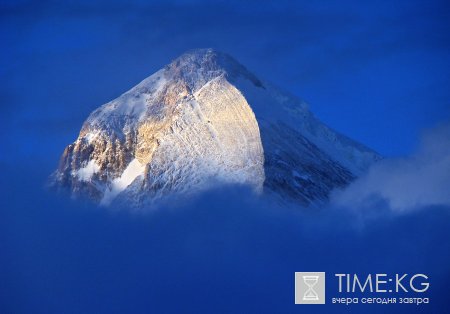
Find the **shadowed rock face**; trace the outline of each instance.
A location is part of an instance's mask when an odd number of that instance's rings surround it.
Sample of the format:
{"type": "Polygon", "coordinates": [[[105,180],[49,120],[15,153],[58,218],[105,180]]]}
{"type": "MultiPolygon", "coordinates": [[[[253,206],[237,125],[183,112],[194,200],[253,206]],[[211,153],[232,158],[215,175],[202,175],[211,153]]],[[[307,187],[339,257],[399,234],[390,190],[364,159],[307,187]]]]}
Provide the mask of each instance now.
{"type": "Polygon", "coordinates": [[[58,188],[70,190],[73,196],[86,196],[104,205],[116,202],[124,202],[139,208],[165,196],[188,195],[218,184],[231,183],[250,185],[256,192],[276,195],[283,199],[300,202],[305,205],[326,200],[331,189],[345,185],[377,159],[378,155],[369,149],[335,132],[324,125],[311,114],[304,102],[260,80],[230,56],[210,49],[201,49],[188,52],[116,99],[96,109],[85,122],[76,141],[65,149],[58,169],[53,176],[53,184],[58,188]]]}
{"type": "Polygon", "coordinates": [[[326,201],[331,190],[338,187],[342,187],[346,185],[355,178],[353,174],[328,156],[310,141],[295,130],[280,122],[281,123],[265,124],[260,125],[262,142],[264,147],[272,147],[269,149],[265,150],[265,162],[264,166],[265,172],[271,175],[266,176],[264,187],[269,192],[274,192],[281,198],[294,200],[305,206],[313,202],[320,203],[326,201]]]}

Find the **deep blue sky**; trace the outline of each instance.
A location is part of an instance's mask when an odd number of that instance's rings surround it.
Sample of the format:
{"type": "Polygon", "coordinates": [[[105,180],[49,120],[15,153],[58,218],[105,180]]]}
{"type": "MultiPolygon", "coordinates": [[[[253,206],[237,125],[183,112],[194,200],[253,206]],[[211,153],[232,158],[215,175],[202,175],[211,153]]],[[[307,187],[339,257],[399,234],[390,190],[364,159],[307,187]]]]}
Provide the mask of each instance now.
{"type": "Polygon", "coordinates": [[[443,1],[278,1],[271,2],[250,1],[108,1],[32,1],[2,1],[0,5],[0,40],[2,44],[0,64],[1,131],[5,148],[18,156],[2,156],[3,159],[37,157],[45,151],[45,158],[55,162],[64,147],[75,139],[83,121],[93,109],[114,98],[157,70],[188,49],[199,47],[212,47],[228,52],[261,77],[305,99],[315,114],[332,127],[366,144],[386,156],[408,155],[414,148],[420,131],[450,118],[449,93],[449,6],[443,1]]]}

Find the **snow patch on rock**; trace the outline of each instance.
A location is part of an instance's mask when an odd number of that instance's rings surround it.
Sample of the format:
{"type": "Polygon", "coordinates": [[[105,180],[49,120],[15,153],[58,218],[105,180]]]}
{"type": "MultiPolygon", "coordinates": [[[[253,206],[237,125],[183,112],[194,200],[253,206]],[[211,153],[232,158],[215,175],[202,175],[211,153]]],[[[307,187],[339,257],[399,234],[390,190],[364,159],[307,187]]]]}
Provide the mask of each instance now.
{"type": "Polygon", "coordinates": [[[110,188],[105,191],[103,198],[101,201],[101,205],[109,205],[114,198],[125,189],[138,177],[143,175],[145,170],[145,165],[141,164],[137,159],[133,159],[124,171],[121,176],[113,180],[110,188]]]}
{"type": "Polygon", "coordinates": [[[90,160],[86,165],[86,166],[77,170],[73,172],[73,175],[77,177],[80,181],[84,181],[85,182],[90,181],[92,177],[95,173],[99,172],[100,168],[98,164],[94,160],[90,160]]]}

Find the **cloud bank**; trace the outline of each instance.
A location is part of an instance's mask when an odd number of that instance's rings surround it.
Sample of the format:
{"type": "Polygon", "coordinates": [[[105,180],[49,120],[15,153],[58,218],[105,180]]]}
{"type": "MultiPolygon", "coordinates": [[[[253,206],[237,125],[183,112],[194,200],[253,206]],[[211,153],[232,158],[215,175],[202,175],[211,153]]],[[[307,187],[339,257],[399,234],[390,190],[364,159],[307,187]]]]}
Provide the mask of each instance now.
{"type": "Polygon", "coordinates": [[[357,209],[362,209],[372,206],[376,203],[382,201],[386,202],[390,209],[397,211],[404,211],[425,206],[441,205],[450,206],[450,122],[424,133],[420,147],[416,153],[407,158],[385,159],[371,167],[368,173],[355,181],[344,190],[335,191],[332,197],[332,203],[341,206],[357,209]]]}
{"type": "MultiPolygon", "coordinates": [[[[132,214],[127,208],[110,210],[44,193],[40,187],[47,174],[33,165],[24,164],[21,168],[0,164],[0,170],[4,177],[0,200],[0,308],[3,313],[242,313],[298,313],[299,307],[294,304],[293,272],[318,270],[330,273],[348,272],[367,273],[423,272],[432,277],[430,295],[433,302],[426,307],[427,312],[438,313],[447,303],[447,289],[449,281],[450,242],[441,240],[450,237],[450,210],[435,207],[398,216],[387,212],[362,228],[356,228],[352,211],[313,210],[275,205],[250,196],[250,191],[239,187],[227,187],[205,193],[190,201],[179,203],[177,207],[162,207],[156,210],[132,214]]],[[[413,313],[417,305],[361,306],[349,309],[356,313],[413,313]]],[[[342,313],[343,307],[327,305],[312,309],[317,313],[342,313]]]]}

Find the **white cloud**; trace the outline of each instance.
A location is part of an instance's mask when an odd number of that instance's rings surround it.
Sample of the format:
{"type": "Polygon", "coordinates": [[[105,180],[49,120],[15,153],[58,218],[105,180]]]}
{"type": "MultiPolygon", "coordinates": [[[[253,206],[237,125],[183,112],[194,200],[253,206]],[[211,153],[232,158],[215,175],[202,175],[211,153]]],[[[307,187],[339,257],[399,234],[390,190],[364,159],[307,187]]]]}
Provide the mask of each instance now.
{"type": "Polygon", "coordinates": [[[375,201],[380,200],[386,201],[390,208],[395,211],[403,211],[425,206],[440,205],[450,205],[450,122],[427,132],[423,135],[420,148],[416,153],[407,158],[385,159],[372,166],[366,174],[359,178],[344,190],[334,191],[331,197],[333,204],[358,209],[362,209],[372,206],[375,201]]]}

